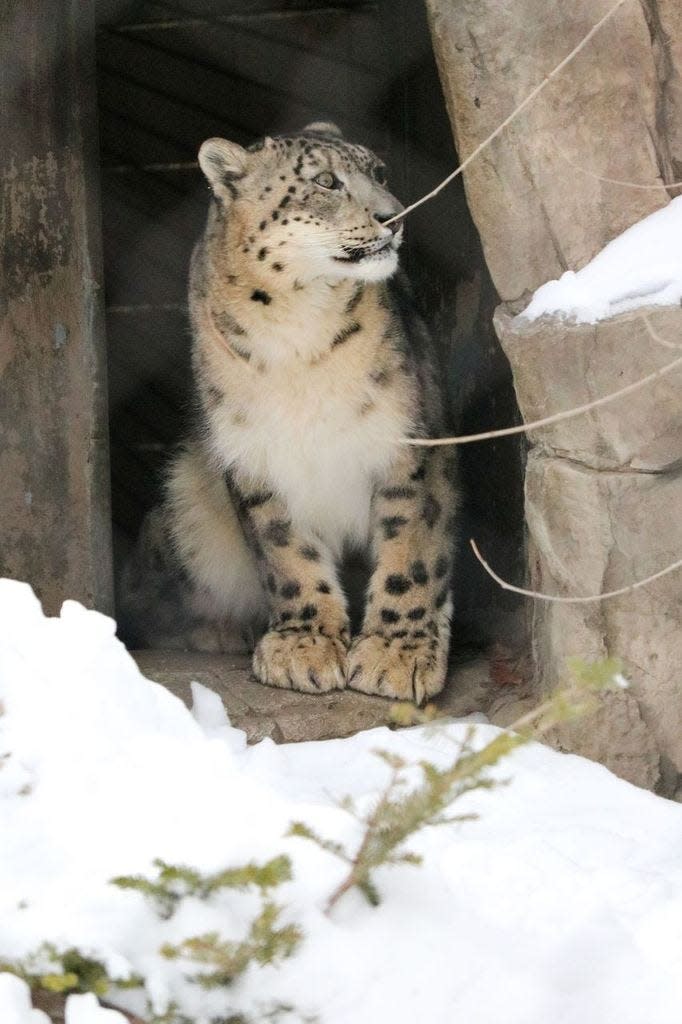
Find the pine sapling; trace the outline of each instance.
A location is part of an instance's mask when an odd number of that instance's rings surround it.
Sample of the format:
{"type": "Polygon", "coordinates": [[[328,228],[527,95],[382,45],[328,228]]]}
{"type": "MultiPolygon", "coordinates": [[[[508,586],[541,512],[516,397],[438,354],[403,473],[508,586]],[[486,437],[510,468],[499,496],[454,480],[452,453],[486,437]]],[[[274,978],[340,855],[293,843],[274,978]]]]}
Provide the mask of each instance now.
{"type": "Polygon", "coordinates": [[[104,996],[111,987],[124,988],[137,988],[143,986],[143,979],[134,974],[126,978],[110,978],[102,962],[81,952],[74,947],[61,951],[54,944],[45,942],[33,953],[20,960],[0,963],[0,972],[12,973],[23,979],[29,986],[32,992],[42,991],[55,994],[92,993],[99,997],[104,996]]]}
{"type": "Polygon", "coordinates": [[[205,901],[222,889],[233,889],[242,890],[254,885],[264,894],[269,890],[291,879],[291,864],[289,858],[283,855],[273,858],[262,865],[251,862],[245,865],[220,871],[212,874],[204,875],[196,869],[185,865],[173,865],[159,858],[152,861],[157,870],[157,879],[149,879],[140,875],[115,877],[110,883],[119,888],[139,892],[153,903],[158,914],[163,920],[172,917],[180,902],[187,897],[195,897],[205,901]]]}
{"type": "Polygon", "coordinates": [[[161,947],[160,953],[168,959],[184,959],[212,969],[188,975],[188,979],[207,989],[228,986],[254,962],[263,965],[274,963],[289,956],[294,952],[302,937],[300,929],[292,924],[276,927],[282,908],[270,900],[266,900],[260,912],[251,923],[247,937],[241,940],[224,940],[216,931],[187,939],[178,945],[167,944],[161,947]]]}
{"type": "Polygon", "coordinates": [[[160,917],[167,919],[173,915],[181,902],[189,897],[207,900],[222,890],[243,890],[255,887],[260,893],[261,909],[251,923],[246,938],[228,941],[215,932],[190,937],[177,945],[165,944],[159,952],[168,959],[183,959],[213,969],[190,975],[190,979],[205,988],[228,986],[252,963],[269,964],[292,954],[303,936],[300,930],[293,924],[278,926],[282,909],[270,896],[271,890],[292,878],[291,861],[283,854],[260,865],[254,862],[205,875],[195,868],[184,865],[174,865],[157,858],[153,863],[158,873],[152,879],[139,875],[113,878],[111,883],[122,889],[139,892],[152,903],[160,917]]]}

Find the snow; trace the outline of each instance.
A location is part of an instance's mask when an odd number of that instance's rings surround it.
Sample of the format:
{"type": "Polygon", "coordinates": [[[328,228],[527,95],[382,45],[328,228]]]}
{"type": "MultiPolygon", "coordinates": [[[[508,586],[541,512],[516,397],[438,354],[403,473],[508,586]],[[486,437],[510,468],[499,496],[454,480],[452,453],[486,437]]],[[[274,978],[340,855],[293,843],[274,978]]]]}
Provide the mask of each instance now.
{"type": "MultiPolygon", "coordinates": [[[[269,739],[247,748],[243,734],[230,726],[216,696],[194,684],[194,715],[160,686],[145,680],[116,638],[111,620],[67,601],[59,618],[46,618],[28,585],[0,580],[0,961],[23,957],[46,941],[98,957],[117,978],[139,971],[159,1013],[173,1000],[198,1024],[242,1010],[259,1019],[275,1004],[291,1004],[298,1012],[281,1021],[316,1015],[321,1024],[450,1023],[489,1024],[679,1024],[682,1004],[682,807],[632,787],[596,764],[534,744],[517,750],[496,772],[510,784],[469,795],[456,810],[479,813],[479,821],[424,830],[407,847],[424,857],[424,865],[383,868],[375,878],[383,900],[377,909],[352,892],[326,917],[323,905],[344,874],[344,864],[306,840],[284,837],[290,822],[299,820],[354,849],[360,826],[337,802],[348,793],[366,808],[386,781],[387,767],[372,751],[390,750],[413,762],[448,763],[468,726],[459,723],[394,732],[380,728],[343,740],[275,746],[269,739]],[[223,892],[208,902],[187,899],[171,920],[161,920],[141,895],[108,884],[113,875],[151,872],[154,857],[211,871],[282,853],[292,858],[293,879],[275,891],[285,922],[297,922],[306,937],[292,957],[277,966],[252,967],[225,993],[204,991],[184,978],[179,965],[158,955],[160,945],[216,929],[226,937],[240,937],[260,904],[248,893],[223,892]]],[[[0,974],[1,1024],[47,1024],[18,978],[0,974]]],[[[93,995],[68,997],[67,1024],[122,1024],[117,1011],[101,1008],[93,995]]],[[[119,1006],[144,1013],[145,994],[119,989],[108,997],[119,1006]]],[[[490,725],[476,725],[479,743],[498,732],[490,725]]]]}
{"type": "Polygon", "coordinates": [[[0,1007],[2,1024],[49,1024],[49,1019],[46,1014],[39,1010],[32,1008],[29,987],[24,981],[8,973],[0,973],[0,1007]]]}
{"type": "Polygon", "coordinates": [[[68,998],[66,1007],[65,1024],[128,1024],[123,1014],[113,1009],[105,1008],[100,1006],[96,997],[92,993],[78,995],[72,995],[68,998]]]}
{"type": "Polygon", "coordinates": [[[611,242],[587,265],[578,272],[566,271],[560,279],[548,282],[536,291],[530,303],[520,316],[525,319],[534,320],[545,314],[572,318],[581,323],[592,323],[641,306],[678,305],[682,299],[682,197],[677,197],[665,206],[632,226],[611,242]]]}
{"type": "MultiPolygon", "coordinates": [[[[48,1015],[40,1010],[32,1008],[29,986],[21,979],[9,973],[0,973],[0,1008],[2,1024],[51,1024],[48,1015]]],[[[127,1024],[127,1019],[117,1010],[101,1007],[96,997],[92,993],[69,996],[66,1005],[65,1024],[127,1024]]]]}

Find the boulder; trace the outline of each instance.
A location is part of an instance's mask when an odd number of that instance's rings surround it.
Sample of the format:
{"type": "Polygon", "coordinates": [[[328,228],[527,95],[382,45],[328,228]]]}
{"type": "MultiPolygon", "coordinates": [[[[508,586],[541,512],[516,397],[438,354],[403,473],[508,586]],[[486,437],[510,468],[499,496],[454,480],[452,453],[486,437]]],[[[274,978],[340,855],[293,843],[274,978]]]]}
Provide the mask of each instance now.
{"type": "MultiPolygon", "coordinates": [[[[538,689],[546,691],[565,675],[566,657],[577,656],[592,661],[612,654],[621,658],[631,689],[607,698],[598,715],[558,732],[558,745],[594,758],[631,781],[650,788],[659,782],[659,773],[676,778],[682,767],[682,574],[676,571],[640,589],[595,603],[571,604],[537,601],[533,605],[533,638],[538,689]]],[[[682,517],[674,512],[682,507],[682,475],[596,470],[536,449],[529,455],[526,479],[526,513],[529,536],[530,587],[542,593],[570,597],[600,594],[629,585],[652,574],[682,557],[682,517]]]]}
{"type": "Polygon", "coordinates": [[[678,0],[656,0],[651,6],[650,26],[652,34],[652,43],[662,95],[661,110],[661,118],[665,137],[668,143],[675,182],[682,180],[682,6],[678,0]]]}
{"type": "MultiPolygon", "coordinates": [[[[552,317],[529,321],[500,307],[494,317],[495,329],[512,368],[517,399],[525,423],[594,401],[640,379],[682,357],[682,311],[677,307],[655,307],[624,313],[594,324],[583,324],[552,317]],[[647,322],[657,337],[681,347],[669,349],[652,337],[647,322]]],[[[578,416],[531,432],[531,441],[545,449],[597,469],[627,469],[650,472],[670,471],[682,461],[682,364],[676,370],[630,394],[578,416]]]]}
{"type": "MultiPolygon", "coordinates": [[[[624,230],[667,204],[682,176],[682,4],[677,0],[647,0],[646,4],[624,3],[575,57],[463,172],[466,192],[490,272],[503,303],[493,325],[511,365],[520,410],[526,422],[593,401],[643,377],[682,354],[653,340],[641,312],[664,340],[682,345],[682,310],[661,308],[622,314],[589,326],[547,317],[531,322],[515,316],[533,290],[569,269],[577,272],[624,230]]],[[[677,370],[622,398],[532,433],[526,484],[529,577],[534,590],[563,595],[600,594],[646,577],[682,556],[682,370],[677,370]]],[[[630,781],[674,793],[682,768],[682,575],[679,571],[634,592],[593,604],[532,602],[532,631],[537,691],[545,691],[563,677],[569,654],[593,660],[614,653],[623,659],[632,689],[606,697],[592,719],[557,731],[556,745],[596,758],[630,781]]],[[[426,0],[435,54],[460,159],[465,159],[496,130],[612,7],[614,0],[575,0],[570,4],[549,4],[541,0],[426,0]]]]}
{"type": "MultiPolygon", "coordinates": [[[[199,682],[220,696],[231,724],[245,732],[248,742],[255,743],[267,737],[277,742],[298,742],[344,737],[365,729],[392,725],[394,702],[383,697],[366,695],[352,690],[334,691],[324,694],[310,694],[266,686],[256,681],[252,673],[250,655],[176,651],[146,650],[132,653],[144,676],[163,685],[189,706],[193,703],[191,681],[199,682]]],[[[486,707],[497,693],[490,685],[488,662],[481,660],[453,665],[445,688],[435,701],[440,713],[447,716],[462,717],[486,707]]]]}
{"type": "MultiPolygon", "coordinates": [[[[660,57],[655,59],[650,28],[639,3],[626,3],[534,101],[463,173],[471,213],[480,233],[486,260],[501,299],[515,300],[568,269],[578,270],[610,241],[628,227],[668,202],[668,193],[663,188],[624,189],[598,179],[600,175],[653,187],[674,178],[667,141],[661,130],[661,116],[681,133],[679,75],[652,0],[652,21],[659,25],[660,57]],[[667,107],[662,107],[659,73],[668,75],[667,107]],[[612,145],[597,144],[610,137],[612,145]]],[[[570,4],[549,4],[544,0],[426,0],[434,48],[460,160],[466,158],[554,68],[613,5],[613,0],[575,0],[570,4]]],[[[679,0],[658,0],[662,21],[680,27],[679,0]]]]}

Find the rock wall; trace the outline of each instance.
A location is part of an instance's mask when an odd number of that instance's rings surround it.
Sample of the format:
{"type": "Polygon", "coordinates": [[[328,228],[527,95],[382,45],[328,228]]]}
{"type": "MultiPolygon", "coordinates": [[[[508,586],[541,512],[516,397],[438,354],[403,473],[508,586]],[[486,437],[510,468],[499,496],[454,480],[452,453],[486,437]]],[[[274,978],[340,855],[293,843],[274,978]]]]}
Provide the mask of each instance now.
{"type": "MultiPolygon", "coordinates": [[[[682,491],[682,433],[680,392],[682,368],[625,397],[580,416],[533,432],[534,444],[527,463],[525,498],[530,586],[540,592],[565,596],[594,595],[618,589],[651,575],[682,556],[682,491]]],[[[562,677],[566,658],[577,655],[591,661],[614,653],[622,659],[633,686],[629,692],[609,697],[597,717],[558,732],[558,745],[600,760],[622,777],[651,788],[662,781],[667,791],[675,790],[682,764],[682,581],[673,573],[644,588],[593,604],[533,603],[533,643],[538,682],[546,690],[562,677]]],[[[494,325],[513,367],[516,390],[524,420],[529,422],[556,410],[585,404],[649,373],[671,361],[675,353],[653,340],[640,313],[630,312],[592,326],[551,320],[527,321],[498,310],[494,325]]],[[[643,310],[656,334],[666,340],[682,339],[682,312],[675,307],[643,310]]]]}
{"type": "Polygon", "coordinates": [[[657,126],[658,134],[663,136],[668,143],[674,181],[682,181],[682,6],[678,0],[648,0],[647,6],[652,36],[652,45],[660,87],[657,126]]]}
{"type": "MultiPolygon", "coordinates": [[[[533,289],[567,269],[578,270],[624,229],[666,204],[682,174],[682,5],[676,0],[633,1],[624,5],[562,73],[465,173],[465,188],[491,273],[503,303],[495,317],[495,328],[512,368],[519,405],[525,422],[593,400],[647,374],[676,355],[651,339],[641,316],[630,312],[590,327],[547,318],[534,322],[513,318],[533,289]],[[634,189],[601,180],[599,176],[656,187],[634,189]]],[[[528,533],[528,573],[532,589],[564,596],[597,594],[627,586],[682,556],[682,373],[676,372],[629,397],[531,434],[524,500],[528,533]]],[[[549,688],[563,675],[566,656],[621,656],[633,685],[630,691],[606,697],[597,716],[556,734],[557,745],[593,757],[632,782],[673,794],[682,772],[682,579],[674,573],[645,588],[603,602],[579,604],[533,602],[532,635],[538,690],[549,688]]],[[[579,0],[569,5],[548,5],[541,0],[426,0],[436,55],[460,159],[468,156],[612,6],[612,0],[579,0]]],[[[655,330],[673,343],[682,343],[682,311],[661,308],[646,311],[655,330]]]]}
{"type": "MultiPolygon", "coordinates": [[[[516,300],[568,269],[578,269],[626,228],[668,202],[667,192],[653,189],[625,190],[596,179],[593,174],[650,185],[673,179],[668,137],[660,129],[669,122],[679,124],[680,84],[666,69],[674,57],[669,46],[661,45],[658,62],[653,50],[651,32],[639,1],[627,2],[534,102],[471,165],[463,177],[472,215],[480,233],[491,276],[502,300],[516,300]],[[676,102],[664,100],[658,74],[666,74],[667,92],[676,102]]],[[[464,158],[495,129],[613,5],[613,0],[575,0],[570,4],[549,4],[543,0],[427,0],[434,48],[460,160],[464,158]]],[[[662,3],[670,28],[682,19],[675,0],[662,3]]]]}

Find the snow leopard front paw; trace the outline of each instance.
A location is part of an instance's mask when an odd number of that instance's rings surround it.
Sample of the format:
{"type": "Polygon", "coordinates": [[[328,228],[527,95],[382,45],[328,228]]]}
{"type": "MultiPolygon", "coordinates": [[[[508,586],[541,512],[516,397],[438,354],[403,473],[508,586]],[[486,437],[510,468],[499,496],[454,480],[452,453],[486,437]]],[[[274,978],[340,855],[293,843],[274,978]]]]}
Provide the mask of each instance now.
{"type": "Polygon", "coordinates": [[[442,690],[445,683],[447,662],[446,653],[442,646],[433,640],[406,640],[402,638],[388,638],[378,634],[361,635],[354,641],[348,655],[347,684],[350,689],[403,701],[411,701],[419,705],[442,690]]]}
{"type": "Polygon", "coordinates": [[[282,630],[271,630],[264,635],[256,646],[253,657],[253,671],[259,681],[268,685],[314,694],[345,688],[347,648],[341,639],[314,632],[309,633],[294,629],[282,630]]]}

